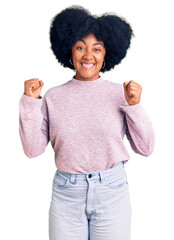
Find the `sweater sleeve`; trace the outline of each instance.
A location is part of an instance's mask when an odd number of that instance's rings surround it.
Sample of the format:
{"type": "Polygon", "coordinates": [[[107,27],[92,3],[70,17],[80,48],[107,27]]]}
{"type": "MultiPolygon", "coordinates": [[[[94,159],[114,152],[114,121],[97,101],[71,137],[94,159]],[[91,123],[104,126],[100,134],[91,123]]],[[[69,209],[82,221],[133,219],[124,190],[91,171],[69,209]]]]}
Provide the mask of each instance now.
{"type": "Polygon", "coordinates": [[[49,130],[48,113],[46,105],[45,97],[34,98],[27,96],[23,94],[19,102],[19,132],[24,152],[27,156],[27,157],[32,158],[36,157],[44,152],[47,145],[50,139],[49,138],[49,130]]]}
{"type": "Polygon", "coordinates": [[[125,113],[126,123],[126,134],[127,138],[129,141],[131,146],[134,151],[135,152],[144,156],[148,156],[152,154],[154,148],[155,140],[155,135],[152,124],[148,116],[139,102],[138,104],[134,105],[120,106],[121,110],[125,113]]]}

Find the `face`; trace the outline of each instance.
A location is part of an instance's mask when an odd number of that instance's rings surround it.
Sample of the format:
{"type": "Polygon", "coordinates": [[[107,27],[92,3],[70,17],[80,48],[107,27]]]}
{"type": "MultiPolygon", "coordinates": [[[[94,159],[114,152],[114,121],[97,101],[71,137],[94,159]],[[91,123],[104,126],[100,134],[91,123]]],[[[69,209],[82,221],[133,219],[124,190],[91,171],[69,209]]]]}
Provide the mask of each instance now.
{"type": "Polygon", "coordinates": [[[75,78],[79,80],[87,80],[87,81],[91,80],[95,80],[100,77],[99,76],[100,69],[102,68],[106,52],[103,41],[98,41],[94,35],[92,34],[91,34],[81,39],[79,39],[72,48],[72,58],[73,64],[76,70],[76,73],[75,78]]]}

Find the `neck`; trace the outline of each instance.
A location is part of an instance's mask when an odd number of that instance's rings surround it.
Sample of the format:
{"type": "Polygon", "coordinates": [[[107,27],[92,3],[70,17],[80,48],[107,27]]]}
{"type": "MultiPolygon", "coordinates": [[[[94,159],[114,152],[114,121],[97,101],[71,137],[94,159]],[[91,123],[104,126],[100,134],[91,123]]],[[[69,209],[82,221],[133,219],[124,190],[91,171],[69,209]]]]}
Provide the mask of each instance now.
{"type": "Polygon", "coordinates": [[[87,86],[93,86],[101,84],[105,81],[104,80],[103,78],[99,76],[100,77],[94,80],[82,80],[76,79],[76,76],[74,76],[71,81],[73,84],[87,86]]]}
{"type": "Polygon", "coordinates": [[[86,79],[79,77],[77,76],[79,75],[75,75],[74,78],[81,81],[94,81],[100,78],[99,74],[98,76],[91,79],[86,78],[86,79]]]}

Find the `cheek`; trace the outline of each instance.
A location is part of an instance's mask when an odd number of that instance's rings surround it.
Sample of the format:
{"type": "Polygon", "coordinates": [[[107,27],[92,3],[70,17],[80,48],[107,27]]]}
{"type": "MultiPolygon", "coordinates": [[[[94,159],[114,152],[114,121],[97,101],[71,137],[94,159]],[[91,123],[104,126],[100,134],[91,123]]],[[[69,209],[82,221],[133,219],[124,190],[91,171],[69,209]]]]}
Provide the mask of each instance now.
{"type": "Polygon", "coordinates": [[[75,64],[79,63],[81,58],[81,54],[76,52],[76,51],[73,53],[72,54],[73,63],[75,64]]]}
{"type": "Polygon", "coordinates": [[[96,59],[98,64],[101,65],[102,65],[104,60],[104,56],[102,54],[101,56],[97,56],[96,59]]]}

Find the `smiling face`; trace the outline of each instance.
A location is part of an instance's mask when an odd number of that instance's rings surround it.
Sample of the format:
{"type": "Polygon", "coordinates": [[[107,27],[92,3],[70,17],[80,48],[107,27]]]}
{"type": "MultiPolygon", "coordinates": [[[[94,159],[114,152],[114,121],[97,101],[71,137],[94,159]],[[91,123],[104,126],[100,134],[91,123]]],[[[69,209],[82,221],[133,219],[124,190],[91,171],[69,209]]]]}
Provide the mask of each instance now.
{"type": "Polygon", "coordinates": [[[99,77],[99,73],[104,61],[105,53],[106,55],[106,50],[102,41],[98,41],[94,35],[90,33],[90,35],[78,40],[72,48],[72,61],[74,66],[76,70],[76,73],[75,78],[79,80],[87,80],[85,81],[95,80],[99,77]]]}

